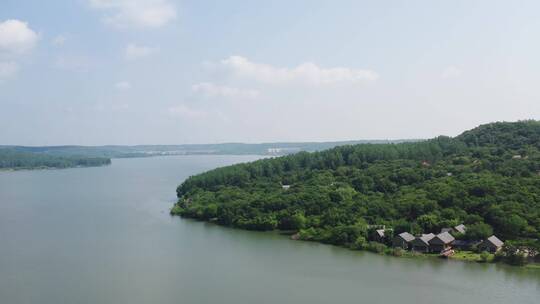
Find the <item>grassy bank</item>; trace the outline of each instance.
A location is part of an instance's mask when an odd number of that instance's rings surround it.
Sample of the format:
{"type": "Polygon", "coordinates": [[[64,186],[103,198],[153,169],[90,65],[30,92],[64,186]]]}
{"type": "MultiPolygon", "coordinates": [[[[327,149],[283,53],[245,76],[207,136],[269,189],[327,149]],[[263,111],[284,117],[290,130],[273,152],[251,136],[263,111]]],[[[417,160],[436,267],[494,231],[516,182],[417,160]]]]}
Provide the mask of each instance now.
{"type": "Polygon", "coordinates": [[[448,258],[452,259],[470,262],[479,262],[490,263],[494,261],[494,255],[492,254],[486,254],[478,253],[470,251],[456,251],[455,254],[448,258]]]}

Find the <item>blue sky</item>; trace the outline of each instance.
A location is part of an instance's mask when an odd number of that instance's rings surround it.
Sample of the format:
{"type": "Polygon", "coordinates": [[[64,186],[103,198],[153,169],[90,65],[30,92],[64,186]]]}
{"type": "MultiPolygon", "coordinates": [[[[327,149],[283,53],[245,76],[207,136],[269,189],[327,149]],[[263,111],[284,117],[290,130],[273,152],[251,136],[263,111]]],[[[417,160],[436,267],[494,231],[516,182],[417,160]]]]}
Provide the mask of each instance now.
{"type": "Polygon", "coordinates": [[[540,119],[540,58],[540,21],[537,17],[540,5],[537,1],[329,1],[193,1],[167,0],[87,0],[63,1],[2,0],[0,4],[0,144],[43,145],[72,144],[157,144],[235,142],[302,141],[398,138],[426,138],[442,134],[453,135],[482,123],[501,120],[540,119]]]}

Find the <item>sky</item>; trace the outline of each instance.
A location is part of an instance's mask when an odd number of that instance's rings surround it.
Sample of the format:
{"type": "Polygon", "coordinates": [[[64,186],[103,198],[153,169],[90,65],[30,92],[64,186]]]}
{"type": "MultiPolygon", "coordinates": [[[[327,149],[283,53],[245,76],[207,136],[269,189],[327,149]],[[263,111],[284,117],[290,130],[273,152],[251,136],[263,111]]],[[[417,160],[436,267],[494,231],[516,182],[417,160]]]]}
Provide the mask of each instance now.
{"type": "Polygon", "coordinates": [[[280,1],[94,0],[0,0],[0,145],[105,145],[216,143],[227,142],[326,141],[372,139],[430,138],[439,135],[453,136],[483,123],[540,118],[540,1],[316,1],[280,1]]]}

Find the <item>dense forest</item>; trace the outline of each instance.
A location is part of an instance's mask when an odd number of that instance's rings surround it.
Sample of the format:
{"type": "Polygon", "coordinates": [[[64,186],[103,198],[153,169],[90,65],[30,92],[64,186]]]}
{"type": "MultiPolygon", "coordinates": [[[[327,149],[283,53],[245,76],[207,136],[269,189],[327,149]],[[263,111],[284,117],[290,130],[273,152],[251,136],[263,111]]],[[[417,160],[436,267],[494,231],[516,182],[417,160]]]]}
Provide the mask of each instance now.
{"type": "Polygon", "coordinates": [[[24,152],[9,148],[0,148],[0,169],[27,169],[50,168],[59,168],[82,167],[97,166],[108,165],[112,162],[109,158],[101,157],[73,156],[75,155],[67,156],[59,156],[40,153],[24,152]]]}
{"type": "Polygon", "coordinates": [[[300,231],[300,238],[351,247],[361,247],[367,238],[370,225],[383,225],[393,228],[395,234],[405,231],[415,233],[439,232],[441,228],[464,223],[469,227],[465,238],[482,239],[494,233],[503,240],[512,240],[516,244],[528,244],[538,248],[540,233],[540,121],[520,121],[485,124],[453,138],[442,136],[425,141],[390,144],[365,144],[341,146],[325,151],[310,153],[306,152],[220,168],[189,178],[177,188],[178,202],[171,210],[172,214],[216,222],[223,225],[253,230],[275,230],[300,231]]]}

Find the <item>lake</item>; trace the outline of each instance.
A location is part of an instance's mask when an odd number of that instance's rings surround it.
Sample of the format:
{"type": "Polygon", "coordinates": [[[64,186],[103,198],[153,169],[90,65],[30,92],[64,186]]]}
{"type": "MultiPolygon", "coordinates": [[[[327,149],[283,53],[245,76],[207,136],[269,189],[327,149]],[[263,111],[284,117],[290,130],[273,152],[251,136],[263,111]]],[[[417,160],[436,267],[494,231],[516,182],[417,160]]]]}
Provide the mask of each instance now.
{"type": "Polygon", "coordinates": [[[294,241],[275,233],[248,232],[170,216],[167,212],[175,201],[175,188],[188,176],[223,165],[254,160],[257,156],[172,156],[134,159],[114,159],[112,165],[105,167],[34,171],[0,172],[0,303],[10,304],[29,303],[51,304],[70,303],[277,303],[509,303],[540,303],[540,272],[501,265],[488,265],[440,260],[425,260],[387,257],[314,243],[294,241]]]}

